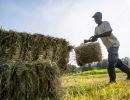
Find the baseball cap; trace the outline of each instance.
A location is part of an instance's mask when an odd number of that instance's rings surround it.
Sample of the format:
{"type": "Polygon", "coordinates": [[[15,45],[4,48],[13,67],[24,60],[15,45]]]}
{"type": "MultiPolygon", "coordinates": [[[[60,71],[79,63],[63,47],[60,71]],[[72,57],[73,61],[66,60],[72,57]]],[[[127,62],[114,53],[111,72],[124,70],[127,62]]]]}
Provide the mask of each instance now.
{"type": "Polygon", "coordinates": [[[100,12],[96,12],[92,17],[92,18],[97,17],[102,17],[102,13],[100,12]]]}

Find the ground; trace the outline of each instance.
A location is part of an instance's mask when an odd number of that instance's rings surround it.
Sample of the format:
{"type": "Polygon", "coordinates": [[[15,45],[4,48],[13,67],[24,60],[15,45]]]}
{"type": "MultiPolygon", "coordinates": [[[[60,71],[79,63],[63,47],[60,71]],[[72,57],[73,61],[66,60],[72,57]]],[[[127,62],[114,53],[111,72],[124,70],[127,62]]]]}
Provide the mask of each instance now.
{"type": "MultiPolygon", "coordinates": [[[[98,73],[93,74],[89,72],[90,73],[78,74],[72,74],[64,75],[62,78],[62,85],[64,92],[62,99],[63,100],[130,100],[130,80],[126,80],[126,75],[124,73],[120,72],[117,73],[117,82],[112,84],[108,84],[109,81],[107,72],[106,71],[106,70],[102,70],[102,72],[104,71],[104,73],[98,73]]],[[[93,72],[92,70],[91,72],[93,72]]]]}

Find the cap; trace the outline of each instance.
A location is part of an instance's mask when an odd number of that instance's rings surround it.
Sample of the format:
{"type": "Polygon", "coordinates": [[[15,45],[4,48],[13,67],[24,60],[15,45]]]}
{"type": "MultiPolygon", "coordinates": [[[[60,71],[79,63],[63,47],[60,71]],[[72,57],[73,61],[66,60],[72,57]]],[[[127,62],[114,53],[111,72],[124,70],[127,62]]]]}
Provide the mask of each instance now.
{"type": "Polygon", "coordinates": [[[96,12],[92,17],[92,18],[97,17],[102,17],[102,13],[100,12],[96,12]]]}

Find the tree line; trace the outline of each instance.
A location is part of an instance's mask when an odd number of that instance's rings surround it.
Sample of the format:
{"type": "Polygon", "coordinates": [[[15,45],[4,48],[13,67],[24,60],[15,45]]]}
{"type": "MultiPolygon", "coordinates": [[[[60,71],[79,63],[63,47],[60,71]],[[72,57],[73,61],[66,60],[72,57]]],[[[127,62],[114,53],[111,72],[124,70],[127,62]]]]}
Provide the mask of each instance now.
{"type": "MultiPolygon", "coordinates": [[[[108,65],[108,60],[106,59],[101,60],[103,61],[98,62],[90,63],[83,66],[78,67],[74,65],[68,64],[67,71],[70,72],[78,72],[91,70],[96,69],[106,69],[108,65]]],[[[130,58],[129,57],[125,57],[121,59],[124,64],[130,67],[130,58]]]]}

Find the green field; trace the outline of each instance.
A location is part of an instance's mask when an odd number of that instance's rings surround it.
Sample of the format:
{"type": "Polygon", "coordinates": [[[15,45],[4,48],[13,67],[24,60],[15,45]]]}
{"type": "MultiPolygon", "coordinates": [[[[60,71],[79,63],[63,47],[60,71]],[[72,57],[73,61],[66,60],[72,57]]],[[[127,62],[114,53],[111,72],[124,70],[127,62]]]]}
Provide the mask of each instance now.
{"type": "Polygon", "coordinates": [[[64,96],[63,94],[62,100],[130,100],[130,80],[126,80],[126,75],[118,70],[116,70],[117,76],[117,82],[112,84],[108,84],[109,80],[108,75],[106,70],[95,70],[93,71],[88,71],[74,74],[64,75],[62,78],[62,85],[64,92],[64,96]]]}

